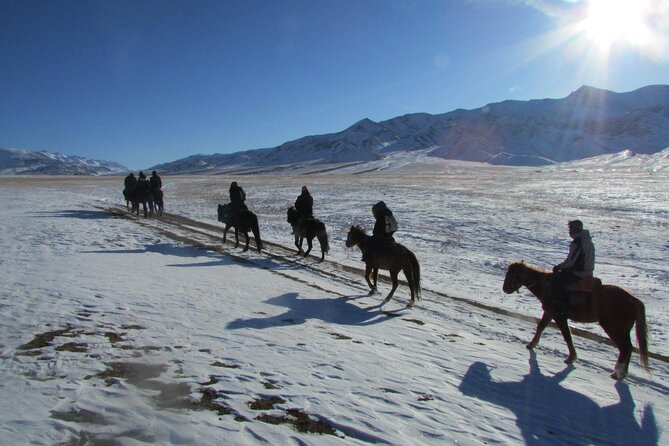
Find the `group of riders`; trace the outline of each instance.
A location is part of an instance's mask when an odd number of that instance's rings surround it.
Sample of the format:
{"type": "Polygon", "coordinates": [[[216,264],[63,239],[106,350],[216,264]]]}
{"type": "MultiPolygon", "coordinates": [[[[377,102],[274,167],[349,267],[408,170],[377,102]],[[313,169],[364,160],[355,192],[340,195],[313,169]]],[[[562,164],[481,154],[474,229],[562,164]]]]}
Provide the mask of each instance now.
{"type": "MultiPolygon", "coordinates": [[[[580,220],[568,221],[569,235],[572,239],[567,257],[564,261],[554,266],[552,281],[550,288],[550,299],[549,304],[553,313],[557,316],[565,316],[571,305],[577,304],[571,297],[572,291],[588,292],[586,288],[580,289],[577,284],[586,285],[592,283],[595,260],[595,248],[589,232],[580,220]]],[[[398,223],[393,213],[388,207],[384,201],[380,201],[372,206],[372,212],[375,222],[372,234],[372,244],[363,254],[362,261],[368,261],[375,251],[382,249],[392,243],[396,243],[393,235],[398,229],[398,223]]],[[[295,202],[294,207],[298,213],[297,226],[301,225],[307,218],[313,218],[313,199],[307,187],[303,186],[300,193],[295,202]]],[[[242,209],[247,209],[245,204],[246,196],[244,191],[236,182],[232,182],[229,192],[233,209],[237,212],[242,209]]]]}
{"type": "Polygon", "coordinates": [[[155,170],[153,171],[151,177],[147,179],[146,175],[140,171],[137,178],[132,172],[125,177],[123,194],[127,202],[132,203],[132,211],[138,213],[139,211],[139,203],[143,203],[145,216],[147,216],[147,202],[151,213],[153,213],[155,204],[157,213],[162,213],[163,203],[162,180],[155,170]]]}
{"type": "MultiPolygon", "coordinates": [[[[570,298],[572,291],[579,291],[579,286],[589,286],[593,281],[593,275],[595,260],[595,248],[589,231],[585,229],[582,221],[578,220],[568,221],[569,235],[572,239],[567,257],[564,261],[554,266],[552,281],[550,288],[552,312],[559,316],[565,315],[569,309],[570,305],[574,304],[570,298]]],[[[362,260],[367,262],[373,254],[396,242],[393,235],[398,229],[398,223],[393,213],[388,207],[384,201],[380,201],[372,206],[372,212],[375,222],[372,234],[372,242],[367,250],[363,252],[362,260]]],[[[162,203],[162,181],[154,170],[149,180],[141,171],[137,180],[132,173],[126,177],[124,194],[128,191],[149,191],[155,197],[159,194],[162,203]]],[[[294,207],[297,212],[297,222],[295,226],[299,228],[308,219],[314,217],[313,210],[313,198],[306,186],[302,186],[301,192],[294,203],[294,207]]],[[[247,210],[245,190],[236,182],[232,182],[229,188],[229,192],[232,220],[237,220],[241,211],[247,210]]],[[[583,288],[580,291],[589,291],[583,288]]]]}

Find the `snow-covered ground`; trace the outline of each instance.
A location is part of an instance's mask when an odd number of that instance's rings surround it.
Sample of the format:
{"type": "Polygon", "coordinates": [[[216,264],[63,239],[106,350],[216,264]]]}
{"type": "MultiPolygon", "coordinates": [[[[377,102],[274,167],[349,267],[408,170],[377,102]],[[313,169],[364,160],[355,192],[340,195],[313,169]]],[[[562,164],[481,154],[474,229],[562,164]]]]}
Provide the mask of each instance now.
{"type": "MultiPolygon", "coordinates": [[[[478,308],[463,299],[531,316],[542,314],[536,299],[526,291],[508,296],[500,290],[507,264],[519,259],[546,269],[564,259],[569,241],[565,222],[579,217],[593,233],[598,255],[596,273],[604,282],[620,285],[645,302],[651,335],[650,351],[666,356],[669,319],[669,171],[635,167],[596,169],[582,165],[559,168],[506,168],[464,163],[440,163],[426,176],[410,166],[364,175],[163,177],[167,213],[189,218],[137,219],[118,218],[103,210],[121,204],[121,178],[0,178],[0,356],[0,444],[130,444],[533,444],[665,445],[667,441],[669,366],[663,359],[651,359],[651,374],[644,373],[634,353],[628,378],[619,384],[608,378],[618,352],[612,346],[576,337],[579,359],[573,368],[563,365],[567,350],[557,330],[549,328],[533,354],[524,348],[534,332],[534,323],[478,308]],[[381,295],[368,296],[361,275],[348,267],[360,268],[360,253],[343,245],[350,225],[372,226],[371,205],[382,198],[401,223],[396,239],[414,251],[420,260],[424,293],[416,308],[405,310],[409,290],[401,285],[392,302],[380,309],[381,295]],[[221,243],[215,206],[227,200],[227,188],[233,179],[246,189],[248,206],[258,214],[267,253],[245,252],[221,243]],[[285,213],[305,183],[315,199],[315,212],[329,228],[331,251],[324,264],[295,257],[285,213]]],[[[581,328],[603,335],[598,326],[576,324],[581,328]]]]}

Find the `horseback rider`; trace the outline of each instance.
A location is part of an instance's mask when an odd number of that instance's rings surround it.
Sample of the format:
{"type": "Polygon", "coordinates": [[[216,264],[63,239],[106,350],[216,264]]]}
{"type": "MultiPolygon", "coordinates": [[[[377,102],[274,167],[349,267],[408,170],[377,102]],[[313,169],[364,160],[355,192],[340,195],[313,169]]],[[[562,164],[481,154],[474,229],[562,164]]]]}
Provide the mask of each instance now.
{"type": "Polygon", "coordinates": [[[161,176],[158,176],[156,171],[154,170],[149,180],[151,191],[161,190],[162,188],[162,181],[160,177],[161,176]]]}
{"type": "Polygon", "coordinates": [[[313,199],[307,187],[308,186],[302,186],[301,193],[296,200],[294,206],[297,213],[296,226],[299,227],[303,224],[305,219],[308,218],[313,217],[313,199]]]}
{"type": "Polygon", "coordinates": [[[139,176],[136,185],[136,189],[139,193],[139,191],[143,191],[150,188],[149,183],[144,173],[143,172],[139,172],[139,176]]]}
{"type": "Polygon", "coordinates": [[[137,178],[135,177],[133,172],[131,172],[126,176],[124,180],[124,185],[125,189],[129,192],[134,190],[136,188],[137,184],[137,178]]]}
{"type": "MultiPolygon", "coordinates": [[[[398,228],[397,222],[392,212],[387,206],[384,201],[380,201],[372,207],[372,212],[375,219],[375,223],[372,234],[372,248],[377,249],[391,242],[395,242],[393,235],[397,230],[398,228]]],[[[362,260],[365,261],[369,259],[370,249],[367,249],[363,254],[362,260]]]]}
{"type": "Polygon", "coordinates": [[[397,222],[392,212],[383,201],[380,201],[371,208],[376,221],[373,230],[373,236],[382,242],[395,241],[393,234],[398,230],[397,222]]]}
{"type": "Polygon", "coordinates": [[[569,246],[569,252],[567,258],[561,263],[554,266],[553,271],[552,285],[553,303],[556,308],[556,316],[565,316],[569,306],[569,293],[563,287],[577,282],[586,277],[592,277],[594,269],[595,257],[595,248],[589,231],[584,229],[582,221],[578,220],[568,221],[569,234],[572,240],[569,246]]]}
{"type": "Polygon", "coordinates": [[[245,204],[246,196],[244,191],[242,187],[238,186],[237,182],[233,181],[230,186],[229,191],[230,200],[231,204],[231,214],[234,221],[237,221],[240,211],[249,209],[245,204]]]}

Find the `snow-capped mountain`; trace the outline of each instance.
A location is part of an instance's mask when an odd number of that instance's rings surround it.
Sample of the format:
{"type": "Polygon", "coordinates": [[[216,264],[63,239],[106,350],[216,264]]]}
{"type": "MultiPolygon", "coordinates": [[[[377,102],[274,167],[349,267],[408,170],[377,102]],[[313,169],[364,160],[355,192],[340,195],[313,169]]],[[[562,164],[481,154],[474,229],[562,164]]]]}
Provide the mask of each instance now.
{"type": "Polygon", "coordinates": [[[654,153],[669,147],[669,85],[646,86],[632,92],[618,93],[584,86],[562,99],[545,99],[525,101],[506,101],[471,110],[459,110],[437,115],[422,113],[405,115],[381,122],[364,119],[338,133],[304,137],[275,147],[227,154],[196,155],[150,168],[170,173],[249,172],[276,171],[301,165],[345,165],[382,159],[395,152],[427,152],[429,156],[447,159],[483,162],[502,165],[544,165],[627,151],[642,154],[654,153]]]}
{"type": "Polygon", "coordinates": [[[0,174],[4,175],[23,174],[68,175],[101,175],[128,172],[127,168],[117,162],[93,160],[84,157],[67,155],[42,151],[33,151],[9,148],[2,148],[0,152],[0,174]]]}

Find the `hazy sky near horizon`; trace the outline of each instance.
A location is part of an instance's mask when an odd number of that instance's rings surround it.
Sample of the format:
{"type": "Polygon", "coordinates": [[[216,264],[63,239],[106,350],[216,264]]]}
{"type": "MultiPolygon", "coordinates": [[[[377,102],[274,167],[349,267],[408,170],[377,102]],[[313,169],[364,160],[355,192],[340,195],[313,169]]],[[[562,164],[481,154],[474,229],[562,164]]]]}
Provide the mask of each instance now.
{"type": "Polygon", "coordinates": [[[603,10],[599,0],[353,0],[177,1],[173,0],[63,1],[0,0],[0,147],[51,151],[119,162],[134,170],[200,153],[223,153],[270,147],[305,136],[341,131],[363,118],[379,121],[414,112],[443,113],[459,108],[473,108],[508,99],[522,100],[564,97],[584,84],[621,92],[652,84],[669,84],[669,0],[608,0],[603,10]]]}

